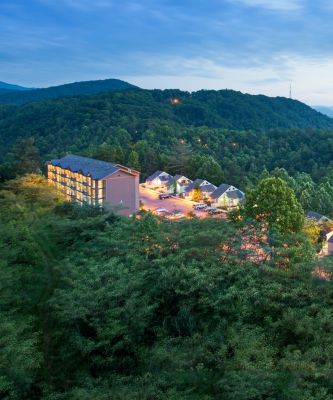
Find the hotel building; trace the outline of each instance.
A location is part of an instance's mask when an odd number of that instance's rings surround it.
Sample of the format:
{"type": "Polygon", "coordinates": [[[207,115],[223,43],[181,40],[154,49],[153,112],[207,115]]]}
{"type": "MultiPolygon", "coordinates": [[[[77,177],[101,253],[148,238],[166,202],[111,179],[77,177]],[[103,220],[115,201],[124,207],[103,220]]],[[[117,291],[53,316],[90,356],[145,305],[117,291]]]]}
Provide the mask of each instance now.
{"type": "Polygon", "coordinates": [[[131,214],[137,210],[139,206],[139,172],[126,167],[108,162],[93,159],[74,155],[68,155],[63,158],[52,160],[47,163],[47,173],[49,183],[54,185],[66,194],[68,200],[72,200],[82,204],[88,204],[94,206],[101,206],[107,209],[111,209],[121,214],[126,215],[131,214]]]}

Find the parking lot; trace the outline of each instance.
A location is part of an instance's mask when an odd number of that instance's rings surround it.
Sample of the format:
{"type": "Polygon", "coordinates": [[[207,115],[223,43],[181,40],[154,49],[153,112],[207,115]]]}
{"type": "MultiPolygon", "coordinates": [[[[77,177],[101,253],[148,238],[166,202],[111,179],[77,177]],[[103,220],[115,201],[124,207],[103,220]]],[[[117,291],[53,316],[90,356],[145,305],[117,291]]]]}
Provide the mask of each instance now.
{"type": "MultiPolygon", "coordinates": [[[[197,211],[193,209],[194,202],[190,201],[190,200],[172,197],[167,199],[160,200],[158,196],[160,192],[150,189],[146,188],[140,185],[140,200],[143,204],[144,209],[150,211],[155,212],[155,210],[161,208],[166,209],[171,212],[175,210],[180,211],[186,218],[189,212],[193,212],[197,217],[202,218],[206,218],[209,214],[203,211],[197,211]]],[[[224,213],[213,217],[226,218],[226,214],[224,213]]]]}

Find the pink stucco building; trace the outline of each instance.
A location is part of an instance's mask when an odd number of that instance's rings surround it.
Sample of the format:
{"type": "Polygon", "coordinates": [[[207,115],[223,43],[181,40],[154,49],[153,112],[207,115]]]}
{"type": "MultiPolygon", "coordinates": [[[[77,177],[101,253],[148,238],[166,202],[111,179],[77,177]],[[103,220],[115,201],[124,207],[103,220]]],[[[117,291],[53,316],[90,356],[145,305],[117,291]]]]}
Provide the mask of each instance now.
{"type": "Polygon", "coordinates": [[[63,158],[52,160],[47,163],[48,175],[48,181],[63,191],[69,200],[75,201],[81,204],[88,204],[94,206],[100,206],[123,215],[129,215],[134,213],[139,207],[139,172],[129,168],[117,164],[74,155],[68,155],[63,158]]]}

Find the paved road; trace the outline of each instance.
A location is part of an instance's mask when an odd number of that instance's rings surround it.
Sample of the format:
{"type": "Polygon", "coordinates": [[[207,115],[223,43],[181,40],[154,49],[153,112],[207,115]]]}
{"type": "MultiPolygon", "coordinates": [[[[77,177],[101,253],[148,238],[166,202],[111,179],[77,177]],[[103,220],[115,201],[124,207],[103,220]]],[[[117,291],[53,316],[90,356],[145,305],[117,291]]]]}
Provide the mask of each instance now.
{"type": "MultiPolygon", "coordinates": [[[[164,208],[169,211],[178,210],[186,216],[188,212],[193,212],[200,218],[204,218],[208,216],[208,213],[201,211],[197,211],[193,209],[193,204],[196,204],[190,200],[177,198],[172,198],[161,200],[158,197],[159,193],[156,191],[146,188],[145,188],[140,185],[140,199],[143,204],[146,210],[154,211],[158,208],[164,208]]],[[[218,216],[221,218],[223,214],[218,216]]]]}

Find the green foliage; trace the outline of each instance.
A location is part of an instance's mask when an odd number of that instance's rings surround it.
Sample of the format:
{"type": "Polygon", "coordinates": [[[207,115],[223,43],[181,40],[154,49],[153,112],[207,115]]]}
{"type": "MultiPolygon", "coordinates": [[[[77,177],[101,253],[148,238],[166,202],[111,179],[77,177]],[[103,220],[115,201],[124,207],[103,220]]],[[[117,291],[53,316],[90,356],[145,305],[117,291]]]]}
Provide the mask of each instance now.
{"type": "MultiPolygon", "coordinates": [[[[43,161],[72,152],[126,165],[132,151],[136,152],[143,178],[160,169],[188,174],[191,179],[198,177],[198,172],[209,175],[200,177],[220,184],[222,179],[245,190],[256,182],[263,169],[271,171],[278,166],[285,169],[290,176],[303,172],[309,174],[316,183],[332,174],[331,155],[333,151],[332,129],[333,125],[331,120],[300,103],[289,99],[273,99],[262,96],[252,96],[230,91],[202,91],[191,94],[179,91],[135,90],[117,91],[86,96],[48,100],[16,106],[0,105],[0,165],[0,174],[2,181],[17,175],[11,154],[21,141],[32,137],[42,157],[38,168],[43,169],[43,161]],[[176,106],[169,103],[172,97],[180,97],[181,103],[176,106]]],[[[327,209],[327,200],[321,200],[320,204],[327,209]]]]}
{"type": "Polygon", "coordinates": [[[202,177],[212,183],[218,186],[225,180],[225,177],[221,168],[221,167],[213,157],[209,156],[205,156],[195,155],[190,159],[188,165],[189,175],[195,178],[202,178],[202,177]]]}
{"type": "Polygon", "coordinates": [[[294,191],[289,187],[285,181],[280,178],[271,177],[261,181],[256,189],[249,192],[247,195],[245,207],[245,211],[248,216],[258,220],[268,221],[271,226],[276,227],[282,232],[295,232],[300,231],[303,226],[304,220],[304,212],[300,204],[296,198],[294,191]]]}
{"type": "Polygon", "coordinates": [[[139,157],[138,153],[136,151],[132,150],[129,155],[127,163],[127,167],[128,166],[136,170],[140,170],[140,166],[139,157]]]}
{"type": "Polygon", "coordinates": [[[26,400],[109,399],[129,400],[140,398],[147,400],[192,399],[226,399],[330,399],[333,395],[331,373],[333,317],[331,309],[332,288],[330,282],[313,273],[319,267],[329,275],[333,268],[331,259],[321,261],[314,259],[314,250],[302,233],[287,235],[272,231],[268,240],[264,225],[245,220],[231,222],[215,219],[164,222],[147,213],[139,219],[130,219],[104,214],[101,210],[81,207],[46,196],[44,182],[39,177],[28,176],[5,185],[0,197],[0,334],[0,392],[2,398],[26,400]],[[31,183],[36,187],[33,196],[35,206],[31,208],[31,183]],[[243,247],[250,237],[252,246],[243,247]],[[267,254],[258,262],[257,254],[267,254]]]}
{"type": "Polygon", "coordinates": [[[188,170],[188,166],[189,162],[192,152],[191,146],[186,143],[181,138],[181,141],[173,145],[170,151],[170,155],[167,162],[167,168],[171,173],[176,174],[186,175],[189,171],[188,170]]]}
{"type": "Polygon", "coordinates": [[[0,92],[0,103],[11,104],[21,104],[34,101],[39,101],[51,98],[55,98],[67,96],[89,95],[104,92],[108,92],[114,90],[135,89],[135,86],[123,81],[115,79],[105,79],[107,80],[90,81],[78,82],[46,88],[29,90],[27,89],[19,91],[8,91],[0,92]]]}

